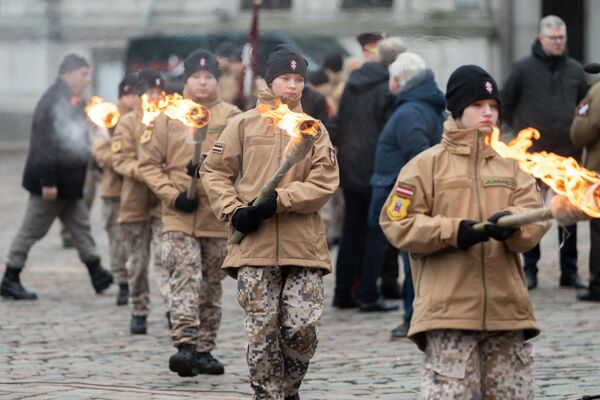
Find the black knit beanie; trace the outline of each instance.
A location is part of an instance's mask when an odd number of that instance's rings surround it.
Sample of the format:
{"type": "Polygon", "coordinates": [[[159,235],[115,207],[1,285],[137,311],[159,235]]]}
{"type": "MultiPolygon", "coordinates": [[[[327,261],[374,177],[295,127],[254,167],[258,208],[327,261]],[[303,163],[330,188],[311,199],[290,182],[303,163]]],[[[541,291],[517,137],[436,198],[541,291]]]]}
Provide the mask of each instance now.
{"type": "Polygon", "coordinates": [[[480,67],[475,65],[464,65],[455,70],[451,75],[447,84],[446,96],[447,108],[451,113],[454,118],[460,117],[466,107],[473,103],[481,100],[490,99],[496,100],[500,107],[500,97],[497,85],[495,81],[490,74],[480,67]]]}
{"type": "Polygon", "coordinates": [[[129,73],[123,78],[119,84],[118,88],[119,94],[119,98],[125,95],[131,94],[134,93],[134,89],[136,84],[138,80],[137,75],[132,73],[129,73]]]}
{"type": "Polygon", "coordinates": [[[164,80],[158,71],[150,70],[150,69],[146,69],[139,72],[137,81],[134,88],[135,93],[142,95],[149,90],[155,88],[159,88],[160,90],[164,90],[165,84],[164,80]]]}
{"type": "Polygon", "coordinates": [[[195,72],[204,70],[209,72],[217,79],[219,79],[220,71],[218,62],[215,56],[210,51],[202,49],[198,49],[189,54],[184,61],[184,82],[195,72]]]}
{"type": "Polygon", "coordinates": [[[90,66],[86,60],[82,57],[78,55],[74,54],[67,54],[63,59],[60,65],[58,75],[62,75],[65,73],[73,71],[83,67],[89,68],[90,66]]]}
{"type": "Polygon", "coordinates": [[[299,74],[306,78],[307,72],[308,62],[300,53],[300,52],[291,46],[286,44],[279,44],[270,55],[266,63],[265,74],[265,81],[269,86],[277,76],[290,73],[299,74]]]}

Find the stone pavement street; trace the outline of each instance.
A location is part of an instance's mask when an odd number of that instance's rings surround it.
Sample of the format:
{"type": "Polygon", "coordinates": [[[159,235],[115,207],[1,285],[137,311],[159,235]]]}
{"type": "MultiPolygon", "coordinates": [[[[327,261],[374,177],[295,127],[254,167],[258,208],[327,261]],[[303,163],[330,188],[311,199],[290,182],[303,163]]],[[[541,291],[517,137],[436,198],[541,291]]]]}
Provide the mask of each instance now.
{"type": "MultiPolygon", "coordinates": [[[[250,399],[250,389],[247,383],[242,314],[235,297],[235,281],[229,278],[225,280],[223,321],[215,354],[226,366],[226,375],[180,378],[168,370],[168,357],[175,352],[168,334],[165,317],[166,308],[157,294],[156,285],[151,276],[152,304],[148,335],[130,336],[128,329],[130,316],[128,308],[115,306],[116,287],[112,287],[103,295],[94,295],[85,269],[78,260],[75,250],[62,250],[57,223],[47,236],[33,248],[22,278],[26,287],[37,292],[40,300],[31,302],[0,301],[0,399],[205,399],[250,399]]],[[[401,399],[417,399],[421,354],[409,340],[390,342],[389,331],[401,321],[401,312],[361,314],[355,311],[337,311],[330,307],[334,275],[325,277],[327,306],[320,328],[320,344],[301,391],[302,400],[401,399]]],[[[556,232],[554,228],[544,239],[539,288],[532,292],[536,313],[543,330],[542,336],[535,340],[537,399],[582,399],[584,395],[600,395],[600,305],[576,302],[574,290],[558,288],[557,243],[556,232]]],[[[3,259],[22,219],[27,193],[19,186],[26,153],[0,148],[0,252],[3,259]]],[[[106,235],[100,224],[100,202],[96,201],[92,211],[93,229],[104,263],[108,264],[106,235]]],[[[587,281],[588,275],[587,260],[589,248],[588,224],[582,223],[579,228],[580,272],[587,281]]],[[[3,261],[0,273],[4,273],[3,261]]]]}

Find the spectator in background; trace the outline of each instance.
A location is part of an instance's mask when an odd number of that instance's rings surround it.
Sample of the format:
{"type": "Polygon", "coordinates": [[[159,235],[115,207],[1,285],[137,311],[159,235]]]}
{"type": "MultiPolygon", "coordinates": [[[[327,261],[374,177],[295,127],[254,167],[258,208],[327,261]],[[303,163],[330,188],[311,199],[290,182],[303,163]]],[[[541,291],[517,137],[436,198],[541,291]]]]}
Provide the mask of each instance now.
{"type": "MultiPolygon", "coordinates": [[[[441,138],[445,106],[444,96],[435,82],[433,72],[427,68],[424,60],[417,54],[407,52],[399,55],[394,63],[389,68],[389,89],[395,96],[393,113],[383,129],[378,141],[373,175],[371,179],[372,192],[368,216],[368,236],[362,268],[359,302],[361,311],[387,311],[382,305],[382,298],[377,287],[377,282],[383,268],[386,254],[392,253],[394,258],[398,256],[398,251],[388,241],[379,225],[379,217],[384,203],[402,167],[420,152],[438,143],[441,138]]],[[[393,337],[406,336],[412,315],[412,305],[414,294],[408,257],[407,253],[402,252],[405,277],[404,292],[405,321],[391,333],[393,337]]]]}
{"type": "MultiPolygon", "coordinates": [[[[581,151],[571,142],[569,131],[574,115],[574,108],[587,92],[587,85],[582,67],[577,61],[569,57],[567,51],[567,30],[564,22],[558,16],[548,15],[540,21],[539,34],[532,46],[532,54],[514,64],[501,90],[502,102],[502,117],[516,131],[529,127],[537,129],[541,134],[540,140],[534,142],[529,151],[533,152],[546,151],[577,159],[581,158],[581,151]]],[[[564,242],[560,247],[561,287],[585,288],[586,286],[577,273],[577,225],[559,227],[559,242],[564,242]]],[[[540,247],[538,245],[524,254],[524,268],[529,290],[537,287],[537,263],[540,258],[540,247]]],[[[545,198],[549,188],[541,182],[538,182],[542,189],[542,198],[545,198]]]]}
{"type": "Polygon", "coordinates": [[[370,180],[373,170],[375,151],[377,140],[388,116],[392,98],[388,88],[388,67],[398,55],[406,50],[402,41],[398,38],[388,38],[381,42],[377,62],[368,62],[350,75],[341,101],[333,141],[339,151],[340,179],[345,201],[344,218],[341,241],[336,266],[336,285],[333,306],[340,308],[352,308],[357,306],[353,293],[353,286],[360,267],[366,240],[367,220],[371,191],[370,180]]]}
{"type": "Polygon", "coordinates": [[[336,114],[339,108],[339,105],[346,81],[346,77],[343,68],[343,60],[341,55],[337,53],[333,53],[326,56],[323,65],[323,70],[327,77],[327,83],[322,87],[321,91],[327,99],[330,106],[331,106],[333,114],[336,114]]]}
{"type": "Polygon", "coordinates": [[[38,295],[25,289],[20,280],[20,275],[32,246],[46,235],[55,219],[59,218],[70,232],[81,261],[86,265],[95,291],[99,293],[108,288],[113,281],[112,275],[102,267],[91,233],[88,209],[83,200],[83,188],[91,152],[88,122],[83,108],[85,104],[81,97],[83,91],[91,82],[90,66],[84,58],[74,54],[68,54],[61,63],[56,81],[44,94],[34,110],[29,150],[22,183],[24,188],[30,193],[23,222],[10,247],[6,260],[6,270],[0,289],[0,295],[18,300],[36,300],[38,295]]]}
{"type": "Polygon", "coordinates": [[[224,101],[242,108],[244,104],[243,98],[240,94],[241,82],[243,74],[242,53],[241,47],[232,42],[225,42],[217,48],[215,55],[219,64],[220,76],[217,89],[219,98],[224,101]]]}

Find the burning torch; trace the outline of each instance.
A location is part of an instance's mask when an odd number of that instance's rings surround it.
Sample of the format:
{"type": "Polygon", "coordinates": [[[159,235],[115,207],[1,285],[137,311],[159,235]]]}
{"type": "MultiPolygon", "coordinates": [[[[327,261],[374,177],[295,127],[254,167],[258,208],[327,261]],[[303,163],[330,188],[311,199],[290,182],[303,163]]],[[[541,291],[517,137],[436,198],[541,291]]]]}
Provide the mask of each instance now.
{"type": "Polygon", "coordinates": [[[116,105],[101,98],[93,95],[89,104],[85,107],[85,111],[91,121],[96,125],[101,128],[109,129],[114,127],[118,122],[120,115],[118,108],[116,105]]]}
{"type": "MultiPolygon", "coordinates": [[[[146,95],[142,96],[142,106],[143,114],[142,121],[144,125],[149,126],[160,113],[162,112],[170,118],[178,120],[188,127],[193,137],[194,149],[192,164],[199,164],[201,161],[201,146],[203,141],[206,137],[210,115],[209,111],[203,106],[189,99],[186,99],[177,93],[166,95],[163,93],[162,97],[157,101],[150,101],[146,95]]],[[[194,173],[187,192],[187,198],[191,200],[196,197],[196,191],[197,177],[194,173]]]]}
{"type": "MultiPolygon", "coordinates": [[[[315,141],[320,137],[321,129],[319,122],[306,114],[293,112],[289,110],[286,104],[278,103],[275,109],[266,104],[258,104],[257,109],[263,118],[271,118],[276,125],[288,133],[292,138],[286,146],[283,153],[281,164],[269,181],[260,191],[253,205],[259,205],[265,203],[271,194],[276,188],[283,177],[291,168],[294,165],[305,157],[313,147],[315,141]]],[[[239,244],[245,235],[237,230],[232,235],[231,242],[235,244],[239,244]]]]}
{"type": "MultiPolygon", "coordinates": [[[[572,157],[564,157],[548,152],[530,153],[526,151],[533,144],[532,139],[539,139],[541,133],[533,128],[527,128],[520,131],[515,139],[506,144],[499,140],[499,129],[495,126],[490,136],[486,137],[486,141],[501,157],[517,160],[521,169],[525,172],[541,180],[553,189],[557,195],[552,198],[549,208],[536,209],[522,214],[502,217],[494,224],[504,227],[517,228],[523,225],[545,220],[555,219],[562,225],[569,225],[585,219],[600,217],[600,177],[594,172],[581,167],[572,157]]],[[[483,230],[488,221],[474,225],[474,229],[483,230]]]]}

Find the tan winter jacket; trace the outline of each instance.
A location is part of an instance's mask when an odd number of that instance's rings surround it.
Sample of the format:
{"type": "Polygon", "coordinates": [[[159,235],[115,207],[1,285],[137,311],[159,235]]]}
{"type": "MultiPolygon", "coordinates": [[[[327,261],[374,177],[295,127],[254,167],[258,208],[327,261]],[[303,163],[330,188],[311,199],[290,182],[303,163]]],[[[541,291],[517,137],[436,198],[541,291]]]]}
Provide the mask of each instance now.
{"type": "Polygon", "coordinates": [[[591,87],[586,96],[580,103],[576,110],[575,117],[571,126],[570,135],[572,141],[575,145],[586,148],[586,158],[583,166],[600,173],[600,82],[598,82],[591,87]]]}
{"type": "MultiPolygon", "coordinates": [[[[228,243],[228,253],[223,266],[232,277],[236,275],[236,268],[246,265],[258,266],[291,265],[318,268],[331,272],[331,262],[326,242],[323,224],[318,212],[338,187],[339,179],[337,163],[328,133],[322,126],[322,134],[306,157],[291,168],[277,187],[278,197],[277,214],[272,218],[261,222],[258,231],[246,235],[240,244],[228,243]]],[[[213,211],[222,221],[227,221],[238,208],[245,206],[258,195],[259,191],[272,176],[278,167],[285,147],[289,140],[288,134],[261,117],[255,108],[231,119],[202,166],[201,171],[202,182],[207,191],[213,211]]],[[[272,104],[275,98],[268,87],[260,93],[258,102],[272,104]]],[[[289,108],[297,112],[302,111],[298,100],[288,103],[289,108]]]]}
{"type": "MultiPolygon", "coordinates": [[[[110,137],[99,142],[94,148],[92,152],[95,161],[102,170],[102,174],[100,190],[100,196],[103,198],[119,198],[120,196],[122,181],[122,177],[112,169],[112,160],[111,143],[116,127],[108,130],[110,137]]],[[[120,105],[118,107],[120,115],[122,116],[127,113],[126,109],[120,105]]]]}
{"type": "MultiPolygon", "coordinates": [[[[186,166],[193,156],[194,149],[193,136],[189,128],[179,121],[168,118],[162,113],[155,121],[154,133],[151,140],[141,146],[140,151],[139,171],[153,192],[163,201],[163,232],[176,231],[197,237],[228,238],[228,227],[225,222],[217,220],[210,206],[208,198],[199,179],[196,187],[199,200],[199,208],[193,213],[187,213],[177,210],[174,205],[179,193],[188,190],[191,178],[187,173],[186,166]]],[[[216,96],[206,101],[195,100],[184,88],[184,97],[189,98],[203,105],[209,109],[210,117],[206,139],[202,143],[202,155],[207,154],[225,127],[227,120],[231,117],[242,112],[238,108],[220,100],[216,96]]]]}
{"type": "Polygon", "coordinates": [[[504,242],[493,240],[475,245],[466,251],[457,248],[457,233],[460,221],[464,219],[483,221],[496,212],[506,210],[518,214],[541,206],[541,199],[534,179],[520,170],[516,162],[502,158],[483,142],[483,134],[474,129],[460,131],[451,117],[445,122],[442,142],[415,157],[401,170],[393,190],[388,197],[380,215],[380,225],[392,245],[411,253],[411,268],[415,290],[414,311],[408,336],[424,351],[426,345],[424,332],[437,329],[451,329],[484,331],[509,330],[524,330],[526,340],[539,334],[539,328],[535,319],[518,253],[528,250],[540,241],[549,226],[546,221],[522,226],[519,231],[504,242]]]}
{"type": "Polygon", "coordinates": [[[111,146],[113,169],[123,177],[121,193],[121,202],[118,220],[119,223],[125,223],[147,221],[152,216],[161,217],[161,204],[145,183],[138,171],[138,160],[139,148],[143,142],[152,137],[152,130],[144,126],[141,121],[142,115],[141,109],[137,109],[123,116],[116,127],[111,146]]]}

